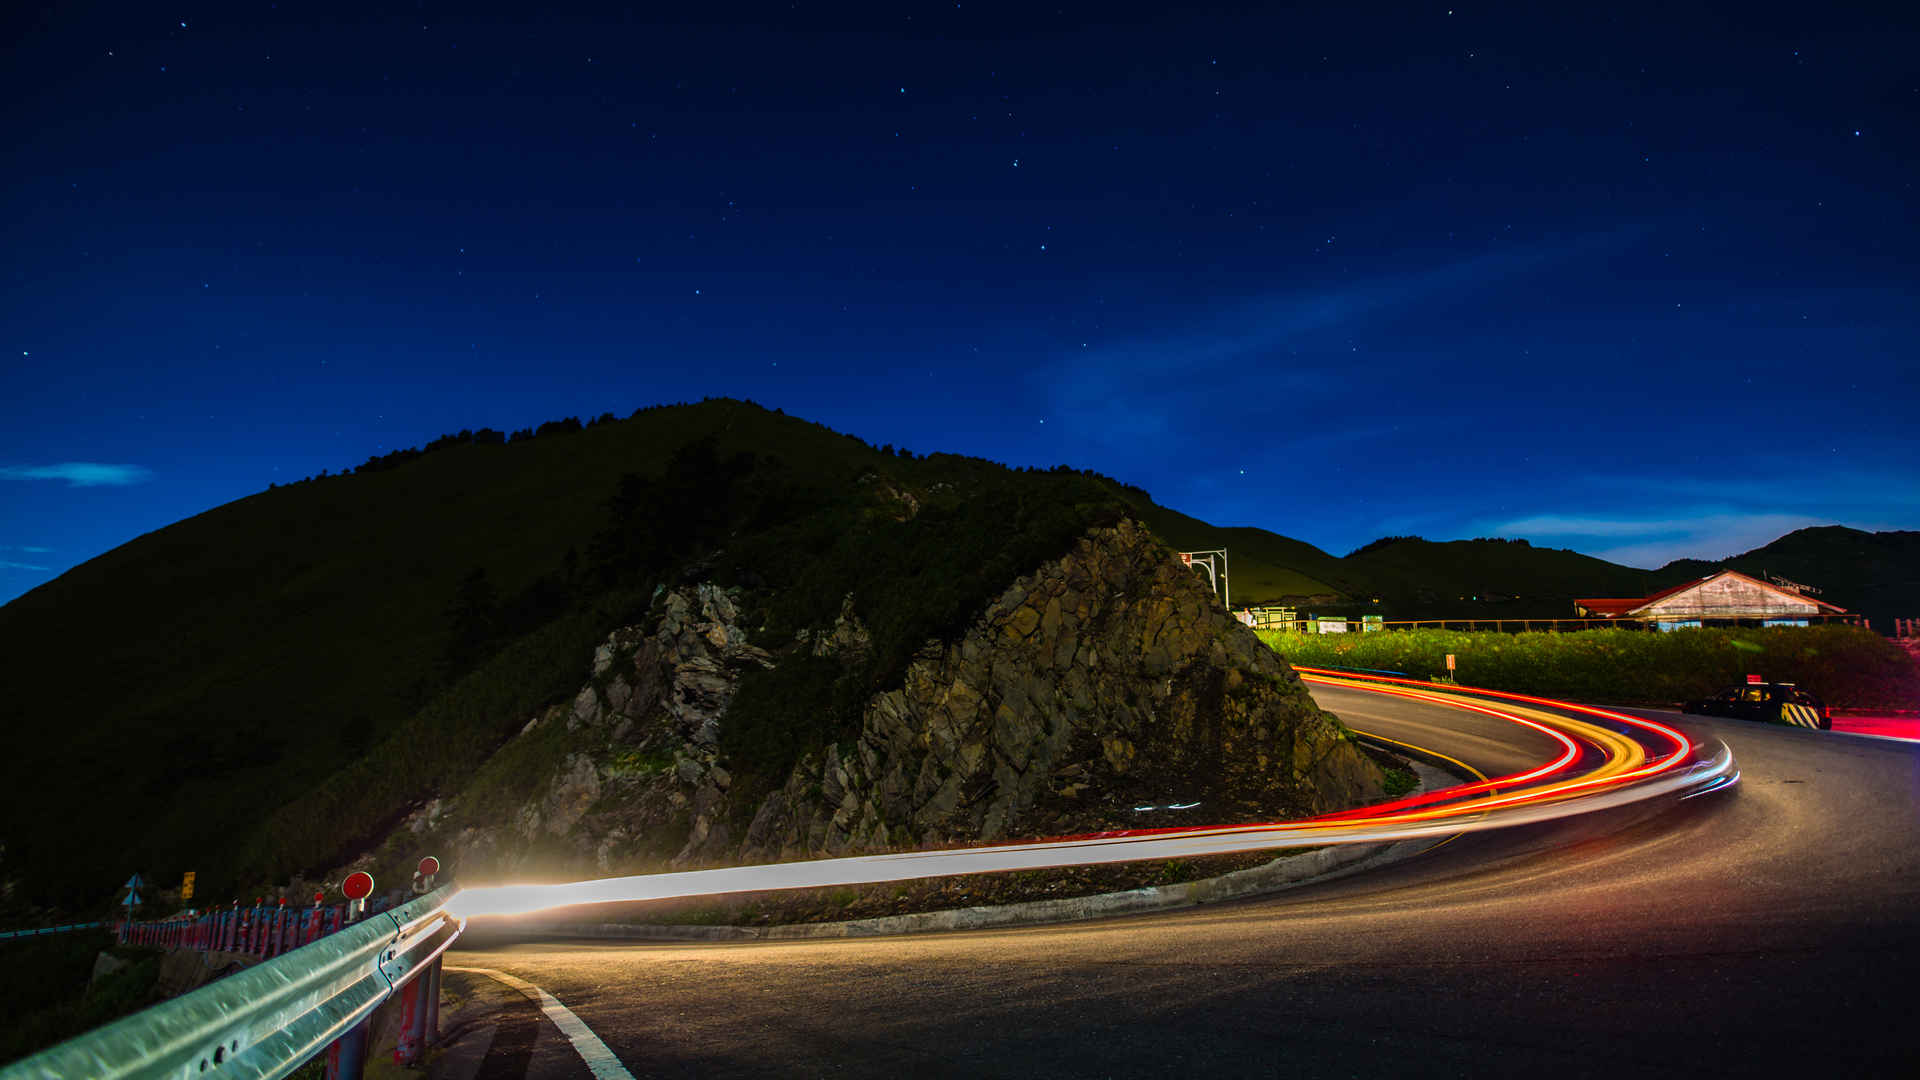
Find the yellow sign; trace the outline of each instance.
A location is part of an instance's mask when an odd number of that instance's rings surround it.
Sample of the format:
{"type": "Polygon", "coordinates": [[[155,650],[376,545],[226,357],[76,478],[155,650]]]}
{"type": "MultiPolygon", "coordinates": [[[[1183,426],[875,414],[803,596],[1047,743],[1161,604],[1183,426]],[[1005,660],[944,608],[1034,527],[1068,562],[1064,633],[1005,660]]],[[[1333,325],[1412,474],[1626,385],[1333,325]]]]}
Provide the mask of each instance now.
{"type": "Polygon", "coordinates": [[[196,877],[195,871],[187,871],[184,876],[181,894],[181,901],[192,899],[196,877]]]}

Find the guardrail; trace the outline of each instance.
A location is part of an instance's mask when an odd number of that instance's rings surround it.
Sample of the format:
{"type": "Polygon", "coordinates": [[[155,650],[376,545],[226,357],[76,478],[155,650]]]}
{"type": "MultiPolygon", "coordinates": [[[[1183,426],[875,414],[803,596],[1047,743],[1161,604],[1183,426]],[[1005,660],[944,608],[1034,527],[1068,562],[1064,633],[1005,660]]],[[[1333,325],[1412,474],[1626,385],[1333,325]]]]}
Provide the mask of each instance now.
{"type": "Polygon", "coordinates": [[[98,928],[104,928],[112,924],[102,921],[68,924],[50,927],[0,931],[0,941],[21,939],[98,928]]]}
{"type": "Polygon", "coordinates": [[[398,995],[402,1011],[395,1060],[412,1065],[436,1039],[441,955],[465,927],[465,920],[448,913],[447,903],[457,890],[450,885],[395,909],[375,914],[279,956],[14,1063],[0,1070],[0,1080],[115,1080],[160,1077],[229,1080],[278,1080],[324,1052],[330,1078],[359,1080],[366,1061],[370,1018],[379,1006],[398,995]]]}

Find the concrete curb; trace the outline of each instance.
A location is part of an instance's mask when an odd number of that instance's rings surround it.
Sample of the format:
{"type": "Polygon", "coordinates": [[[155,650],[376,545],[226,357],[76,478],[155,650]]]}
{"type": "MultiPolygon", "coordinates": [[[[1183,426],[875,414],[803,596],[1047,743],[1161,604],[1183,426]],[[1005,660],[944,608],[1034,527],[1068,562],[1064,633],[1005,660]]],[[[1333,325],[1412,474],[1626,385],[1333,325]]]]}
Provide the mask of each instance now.
{"type": "MultiPolygon", "coordinates": [[[[559,936],[610,939],[713,942],[856,938],[1058,923],[1171,910],[1262,895],[1395,862],[1433,847],[1434,841],[1423,839],[1384,843],[1327,846],[1280,857],[1262,865],[1196,881],[1079,897],[957,909],[827,923],[750,927],[722,925],[531,923],[518,925],[526,931],[559,936]]],[[[1451,774],[1415,761],[1422,791],[1456,782],[1451,774]]]]}
{"type": "Polygon", "coordinates": [[[714,942],[858,938],[1056,923],[1171,910],[1276,892],[1338,875],[1392,862],[1432,846],[1431,840],[1376,844],[1329,846],[1279,858],[1264,865],[1197,881],[1082,897],[967,908],[829,923],[781,925],[762,927],[647,924],[525,924],[525,931],[582,938],[714,942]]]}

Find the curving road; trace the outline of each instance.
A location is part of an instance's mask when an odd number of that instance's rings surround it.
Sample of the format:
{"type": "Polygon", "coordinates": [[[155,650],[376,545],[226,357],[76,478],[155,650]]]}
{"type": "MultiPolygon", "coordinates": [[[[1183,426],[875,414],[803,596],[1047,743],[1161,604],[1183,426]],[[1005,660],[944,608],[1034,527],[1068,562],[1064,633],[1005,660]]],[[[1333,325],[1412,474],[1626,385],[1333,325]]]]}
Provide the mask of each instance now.
{"type": "MultiPolygon", "coordinates": [[[[1557,1075],[1912,1075],[1920,1056],[1912,1030],[1920,956],[1920,747],[1880,740],[1668,714],[1659,717],[1691,735],[1727,741],[1744,771],[1739,788],[1684,801],[1649,819],[1644,812],[1464,835],[1390,867],[1261,899],[1153,916],[1024,929],[885,939],[722,945],[524,943],[469,947],[449,955],[451,965],[494,969],[541,987],[575,1014],[635,1076],[1157,1076],[1162,1075],[1469,1076],[1553,1069],[1557,1075]]],[[[449,972],[446,986],[468,1002],[443,1022],[452,1040],[436,1071],[446,1077],[590,1076],[586,1062],[531,1002],[486,976],[449,972]]],[[[1495,776],[1537,762],[1550,748],[1439,707],[1316,687],[1315,696],[1358,728],[1433,747],[1495,776]]]]}

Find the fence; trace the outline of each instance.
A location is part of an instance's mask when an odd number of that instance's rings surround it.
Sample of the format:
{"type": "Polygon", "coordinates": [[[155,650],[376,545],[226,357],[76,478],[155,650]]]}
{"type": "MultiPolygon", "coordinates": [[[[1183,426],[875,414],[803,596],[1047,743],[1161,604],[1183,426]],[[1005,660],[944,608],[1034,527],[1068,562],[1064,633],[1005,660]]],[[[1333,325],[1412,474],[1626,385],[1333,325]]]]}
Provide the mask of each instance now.
{"type": "MultiPolygon", "coordinates": [[[[1525,632],[1568,632],[1604,628],[1657,631],[1702,626],[1803,626],[1833,623],[1871,628],[1867,619],[1857,615],[1738,617],[1718,617],[1710,615],[1677,615],[1658,619],[1596,618],[1495,618],[1388,620],[1378,616],[1352,618],[1345,616],[1299,615],[1289,608],[1245,608],[1243,620],[1255,628],[1297,633],[1339,633],[1420,629],[1424,628],[1468,631],[1525,632]]],[[[1920,630],[1920,620],[1896,620],[1908,623],[1920,630]]]]}
{"type": "MultiPolygon", "coordinates": [[[[250,907],[243,907],[236,901],[231,908],[148,921],[129,921],[118,924],[118,937],[121,943],[216,952],[234,952],[272,958],[334,933],[351,924],[345,903],[323,908],[318,902],[305,909],[290,908],[285,898],[271,905],[259,899],[250,907]]],[[[395,905],[396,893],[369,900],[368,916],[382,913],[395,905]]]]}
{"type": "Polygon", "coordinates": [[[98,921],[97,922],[79,923],[40,928],[34,928],[6,931],[0,931],[0,941],[15,940],[90,929],[108,927],[108,922],[98,921]]]}

